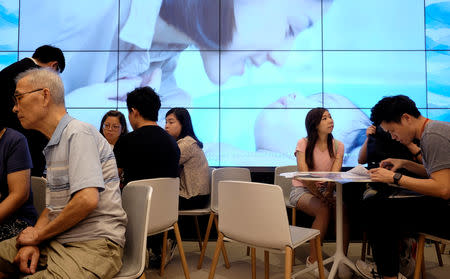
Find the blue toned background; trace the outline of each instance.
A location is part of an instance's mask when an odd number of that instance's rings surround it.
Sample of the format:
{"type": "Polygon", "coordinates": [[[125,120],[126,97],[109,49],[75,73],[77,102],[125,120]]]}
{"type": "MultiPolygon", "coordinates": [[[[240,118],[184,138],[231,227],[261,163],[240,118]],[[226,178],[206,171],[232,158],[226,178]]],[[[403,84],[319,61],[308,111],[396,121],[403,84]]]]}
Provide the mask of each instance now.
{"type": "MultiPolygon", "coordinates": [[[[197,135],[204,143],[204,150],[211,166],[275,166],[295,163],[294,153],[296,141],[305,136],[304,118],[309,109],[319,106],[328,107],[335,120],[334,136],[345,143],[346,149],[344,166],[356,165],[357,152],[365,137],[365,129],[369,124],[370,108],[383,96],[401,94],[409,95],[416,103],[424,115],[437,120],[450,121],[450,1],[432,0],[371,0],[365,1],[335,0],[325,12],[315,11],[320,19],[310,28],[300,33],[291,49],[278,49],[271,51],[276,55],[287,57],[281,67],[266,62],[258,67],[247,62],[242,73],[219,85],[211,82],[204,69],[199,49],[193,46],[177,50],[170,49],[150,52],[150,56],[173,56],[171,82],[163,81],[160,88],[164,95],[159,124],[164,127],[164,113],[172,106],[184,106],[189,109],[197,135]]],[[[125,103],[116,99],[121,90],[132,90],[136,85],[133,80],[120,78],[128,73],[117,64],[121,57],[141,54],[132,50],[122,51],[118,38],[118,21],[125,11],[121,10],[129,1],[81,1],[75,5],[89,5],[89,13],[81,15],[73,7],[74,3],[46,0],[38,7],[35,1],[24,0],[14,1],[0,0],[0,69],[18,60],[30,56],[35,48],[43,44],[51,44],[63,49],[67,61],[66,69],[62,75],[66,89],[66,103],[70,114],[97,127],[103,114],[110,109],[119,109],[127,115],[125,103]],[[93,21],[101,14],[106,16],[99,23],[93,21]],[[85,30],[96,30],[84,35],[85,30]],[[89,41],[90,36],[99,39],[89,41]]],[[[243,49],[215,50],[219,55],[245,53],[243,49]]],[[[264,26],[254,26],[255,35],[264,36],[264,26]]],[[[144,32],[145,28],[139,25],[135,32],[144,32]]],[[[219,66],[215,70],[218,74],[223,70],[219,66]]]]}

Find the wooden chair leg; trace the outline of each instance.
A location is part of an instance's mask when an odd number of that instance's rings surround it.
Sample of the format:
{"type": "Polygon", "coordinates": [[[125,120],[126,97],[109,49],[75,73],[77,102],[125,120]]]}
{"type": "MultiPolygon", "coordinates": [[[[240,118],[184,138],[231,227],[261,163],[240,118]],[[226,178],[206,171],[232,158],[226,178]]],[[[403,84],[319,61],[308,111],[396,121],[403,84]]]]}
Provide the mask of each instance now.
{"type": "Polygon", "coordinates": [[[185,257],[184,250],[182,243],[181,237],[179,229],[178,224],[176,221],[174,225],[174,230],[178,246],[178,248],[181,260],[184,273],[186,279],[190,279],[190,277],[186,259],[185,257]]]}
{"type": "Polygon", "coordinates": [[[250,248],[251,247],[247,246],[246,253],[247,256],[251,255],[250,254],[250,248]]]}
{"type": "Polygon", "coordinates": [[[424,252],[422,255],[421,270],[422,279],[426,279],[426,271],[425,267],[424,252]]]}
{"type": "Polygon", "coordinates": [[[424,249],[425,236],[424,235],[420,235],[417,247],[416,258],[416,262],[414,274],[414,279],[419,279],[421,274],[423,257],[424,249]]]}
{"type": "Polygon", "coordinates": [[[321,241],[320,235],[319,235],[317,236],[316,237],[316,242],[315,240],[317,258],[319,273],[319,278],[321,279],[325,279],[324,267],[323,263],[321,241]]]}
{"type": "Polygon", "coordinates": [[[286,246],[285,249],[285,266],[284,279],[289,279],[291,278],[292,268],[292,248],[288,246],[286,246]]]}
{"type": "Polygon", "coordinates": [[[265,272],[265,279],[269,279],[270,268],[268,267],[270,267],[269,262],[270,261],[269,258],[269,253],[268,251],[264,251],[264,256],[265,272]]]}
{"type": "Polygon", "coordinates": [[[441,266],[442,268],[443,264],[443,263],[440,250],[439,243],[438,241],[433,241],[435,246],[436,253],[438,260],[439,266],[441,266]]]}
{"type": "Polygon", "coordinates": [[[365,260],[367,245],[367,234],[364,230],[362,240],[361,257],[360,257],[362,261],[366,261],[365,260]]]}
{"type": "Polygon", "coordinates": [[[161,256],[160,277],[161,275],[161,278],[164,274],[165,262],[167,251],[167,241],[168,231],[165,231],[163,234],[163,240],[161,256]]]}
{"type": "Polygon", "coordinates": [[[208,241],[215,213],[211,212],[209,218],[204,240],[202,244],[201,252],[197,267],[197,269],[201,269],[206,250],[206,248],[208,241]]]}
{"type": "Polygon", "coordinates": [[[209,275],[208,279],[213,279],[215,274],[215,270],[217,265],[221,249],[221,248],[223,245],[223,234],[219,232],[218,235],[218,239],[215,250],[213,258],[209,275]]]}
{"type": "MultiPolygon", "coordinates": [[[[223,241],[222,246],[222,252],[224,260],[225,266],[228,270],[230,267],[230,266],[226,250],[223,241]]],[[[217,215],[214,216],[214,221],[216,229],[216,230],[219,234],[219,231],[217,215]]]]}
{"type": "Polygon", "coordinates": [[[198,218],[197,216],[194,216],[194,222],[196,229],[197,237],[198,239],[198,243],[200,251],[202,250],[202,242],[200,229],[199,225],[198,218]]]}
{"type": "Polygon", "coordinates": [[[251,265],[252,279],[256,279],[256,248],[250,248],[251,252],[251,265]]]}
{"type": "Polygon", "coordinates": [[[291,213],[292,217],[292,222],[291,220],[292,226],[296,226],[296,209],[294,206],[292,209],[292,215],[291,213]]]}

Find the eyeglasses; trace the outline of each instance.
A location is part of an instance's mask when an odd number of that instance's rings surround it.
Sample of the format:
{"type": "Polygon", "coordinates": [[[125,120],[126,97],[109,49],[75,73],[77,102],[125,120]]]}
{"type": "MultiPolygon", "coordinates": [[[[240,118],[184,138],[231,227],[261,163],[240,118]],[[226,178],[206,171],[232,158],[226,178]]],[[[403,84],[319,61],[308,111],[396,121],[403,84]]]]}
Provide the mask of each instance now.
{"type": "Polygon", "coordinates": [[[16,91],[12,98],[13,98],[14,104],[17,105],[20,100],[21,100],[22,96],[33,93],[43,90],[45,88],[42,88],[34,90],[28,92],[20,93],[19,93],[16,91]]]}
{"type": "Polygon", "coordinates": [[[121,128],[121,125],[112,125],[108,123],[104,123],[103,125],[103,129],[107,129],[118,130],[121,128]]]}

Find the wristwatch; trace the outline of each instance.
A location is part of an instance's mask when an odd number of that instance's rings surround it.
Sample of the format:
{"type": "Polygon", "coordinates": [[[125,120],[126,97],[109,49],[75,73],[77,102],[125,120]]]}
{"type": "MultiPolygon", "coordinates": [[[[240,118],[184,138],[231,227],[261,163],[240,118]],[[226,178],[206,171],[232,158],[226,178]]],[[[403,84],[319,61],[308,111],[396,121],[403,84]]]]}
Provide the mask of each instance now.
{"type": "Polygon", "coordinates": [[[399,180],[401,179],[402,175],[401,173],[395,173],[393,177],[394,183],[394,184],[399,185],[399,180]]]}

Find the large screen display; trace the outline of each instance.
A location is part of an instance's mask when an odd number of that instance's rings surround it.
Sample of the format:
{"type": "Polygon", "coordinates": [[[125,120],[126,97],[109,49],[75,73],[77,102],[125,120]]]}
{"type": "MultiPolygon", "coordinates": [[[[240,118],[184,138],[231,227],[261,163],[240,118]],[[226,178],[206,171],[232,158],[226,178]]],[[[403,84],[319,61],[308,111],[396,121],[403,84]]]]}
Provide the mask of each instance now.
{"type": "Polygon", "coordinates": [[[423,115],[436,120],[450,121],[450,0],[444,0],[206,0],[84,0],[70,1],[52,0],[0,0],[0,69],[25,57],[30,57],[37,47],[48,44],[61,48],[66,58],[66,70],[61,74],[65,85],[67,110],[72,116],[99,127],[101,118],[108,110],[117,109],[128,115],[125,101],[127,93],[139,86],[152,86],[161,97],[162,105],[158,123],[164,128],[166,110],[176,106],[189,108],[197,136],[204,144],[204,151],[211,166],[277,166],[297,163],[294,154],[297,141],[306,135],[305,116],[312,107],[327,107],[335,121],[333,135],[345,145],[344,166],[356,166],[358,151],[365,138],[365,130],[370,124],[370,108],[384,96],[403,94],[413,98],[423,115]]]}

